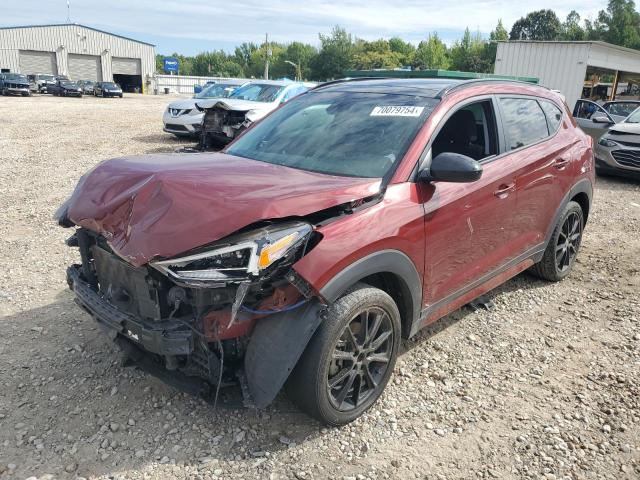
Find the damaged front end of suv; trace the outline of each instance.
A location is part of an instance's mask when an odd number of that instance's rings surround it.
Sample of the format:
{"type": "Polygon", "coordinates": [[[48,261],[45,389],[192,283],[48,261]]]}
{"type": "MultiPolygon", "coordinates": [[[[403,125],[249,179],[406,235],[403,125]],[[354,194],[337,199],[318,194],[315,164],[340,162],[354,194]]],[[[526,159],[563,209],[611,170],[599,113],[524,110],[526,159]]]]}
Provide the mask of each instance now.
{"type": "MultiPolygon", "coordinates": [[[[249,333],[253,331],[259,318],[270,317],[269,322],[285,321],[293,314],[307,318],[309,322],[297,322],[287,327],[304,326],[306,331],[297,332],[295,338],[312,333],[319,320],[319,304],[310,287],[290,267],[302,255],[312,239],[312,226],[303,222],[288,222],[280,224],[270,224],[229,238],[222,242],[177,258],[152,262],[145,266],[135,267],[117,256],[102,236],[84,228],[78,228],[66,243],[80,249],[81,263],[67,269],[67,283],[75,293],[77,303],[95,318],[123,350],[129,360],[189,391],[211,398],[215,388],[240,382],[246,405],[266,406],[275,394],[271,386],[279,380],[268,376],[282,373],[276,369],[266,369],[259,364],[267,360],[263,352],[254,352],[246,370],[243,363],[249,344],[249,333]],[[245,372],[252,376],[251,382],[247,382],[245,372]],[[170,376],[162,375],[163,371],[174,373],[170,376]]],[[[268,349],[268,345],[254,343],[253,348],[268,349]]]]}
{"type": "MultiPolygon", "coordinates": [[[[291,267],[315,246],[322,236],[315,228],[318,219],[337,215],[358,189],[341,187],[353,184],[353,180],[337,180],[322,202],[300,199],[278,167],[218,154],[178,157],[130,158],[107,160],[83,177],[71,198],[57,210],[56,219],[60,226],[75,229],[66,245],[79,248],[80,262],[67,268],[67,280],[79,306],[89,313],[123,350],[126,362],[134,364],[181,389],[214,400],[221,386],[241,385],[245,405],[263,408],[275,398],[320,322],[323,305],[318,293],[291,267]],[[264,185],[251,187],[239,173],[251,169],[264,185]],[[200,170],[225,160],[224,164],[206,175],[200,170]],[[158,172],[158,164],[170,158],[172,167],[158,172]],[[236,194],[234,203],[226,200],[241,184],[244,194],[236,194]],[[277,213],[270,195],[281,198],[277,213]],[[281,189],[288,188],[290,201],[281,189]]],[[[301,184],[327,188],[314,174],[299,172],[301,184]]],[[[370,191],[372,182],[366,181],[355,195],[370,191]]]]}

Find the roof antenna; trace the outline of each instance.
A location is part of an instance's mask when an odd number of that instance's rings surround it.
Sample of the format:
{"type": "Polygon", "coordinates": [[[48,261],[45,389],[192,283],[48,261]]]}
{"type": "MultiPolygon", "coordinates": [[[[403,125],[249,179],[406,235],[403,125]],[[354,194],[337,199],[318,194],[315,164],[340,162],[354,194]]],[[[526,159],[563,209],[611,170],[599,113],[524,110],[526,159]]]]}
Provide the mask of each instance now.
{"type": "Polygon", "coordinates": [[[70,0],[67,0],[67,23],[71,24],[70,9],[70,0]]]}

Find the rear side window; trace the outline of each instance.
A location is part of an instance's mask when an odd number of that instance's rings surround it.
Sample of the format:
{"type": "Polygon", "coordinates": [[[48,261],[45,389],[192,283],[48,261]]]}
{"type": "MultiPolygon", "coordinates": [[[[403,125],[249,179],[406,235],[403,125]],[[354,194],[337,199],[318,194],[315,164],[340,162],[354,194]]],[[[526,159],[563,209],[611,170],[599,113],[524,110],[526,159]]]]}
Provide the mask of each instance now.
{"type": "Polygon", "coordinates": [[[507,151],[530,145],[549,136],[546,117],[537,101],[532,99],[516,98],[501,98],[499,101],[501,105],[503,117],[503,124],[507,151]]]}
{"type": "Polygon", "coordinates": [[[547,118],[549,129],[549,133],[551,134],[555,133],[558,129],[561,123],[562,119],[562,112],[556,105],[551,102],[547,101],[539,101],[540,104],[547,118]]]}

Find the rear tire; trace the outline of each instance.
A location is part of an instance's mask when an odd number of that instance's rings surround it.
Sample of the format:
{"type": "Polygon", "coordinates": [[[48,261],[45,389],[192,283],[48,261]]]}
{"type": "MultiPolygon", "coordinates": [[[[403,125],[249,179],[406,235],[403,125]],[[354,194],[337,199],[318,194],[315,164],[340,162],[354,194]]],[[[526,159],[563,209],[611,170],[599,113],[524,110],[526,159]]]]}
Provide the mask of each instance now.
{"type": "Polygon", "coordinates": [[[399,348],[401,332],[400,314],[394,300],[382,290],[361,283],[356,285],[329,307],[326,317],[314,335],[288,380],[286,390],[289,397],[304,412],[330,426],[344,425],[355,420],[373,405],[382,393],[393,371],[399,348]]]}
{"type": "Polygon", "coordinates": [[[532,273],[541,278],[550,281],[560,281],[570,274],[574,264],[580,246],[584,224],[584,217],[582,209],[578,203],[571,201],[565,207],[554,229],[542,259],[530,269],[532,273]]]}

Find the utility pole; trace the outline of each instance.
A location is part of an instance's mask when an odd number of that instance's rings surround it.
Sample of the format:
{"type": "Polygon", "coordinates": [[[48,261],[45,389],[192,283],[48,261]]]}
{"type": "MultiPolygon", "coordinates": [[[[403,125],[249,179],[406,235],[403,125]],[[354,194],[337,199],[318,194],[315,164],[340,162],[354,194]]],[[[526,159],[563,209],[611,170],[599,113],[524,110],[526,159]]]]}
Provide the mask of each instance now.
{"type": "Polygon", "coordinates": [[[269,47],[268,32],[265,39],[266,55],[264,74],[264,79],[268,80],[269,78],[269,58],[271,55],[271,51],[269,47]]]}
{"type": "Polygon", "coordinates": [[[71,24],[70,9],[70,0],[67,0],[67,23],[71,24]]]}

